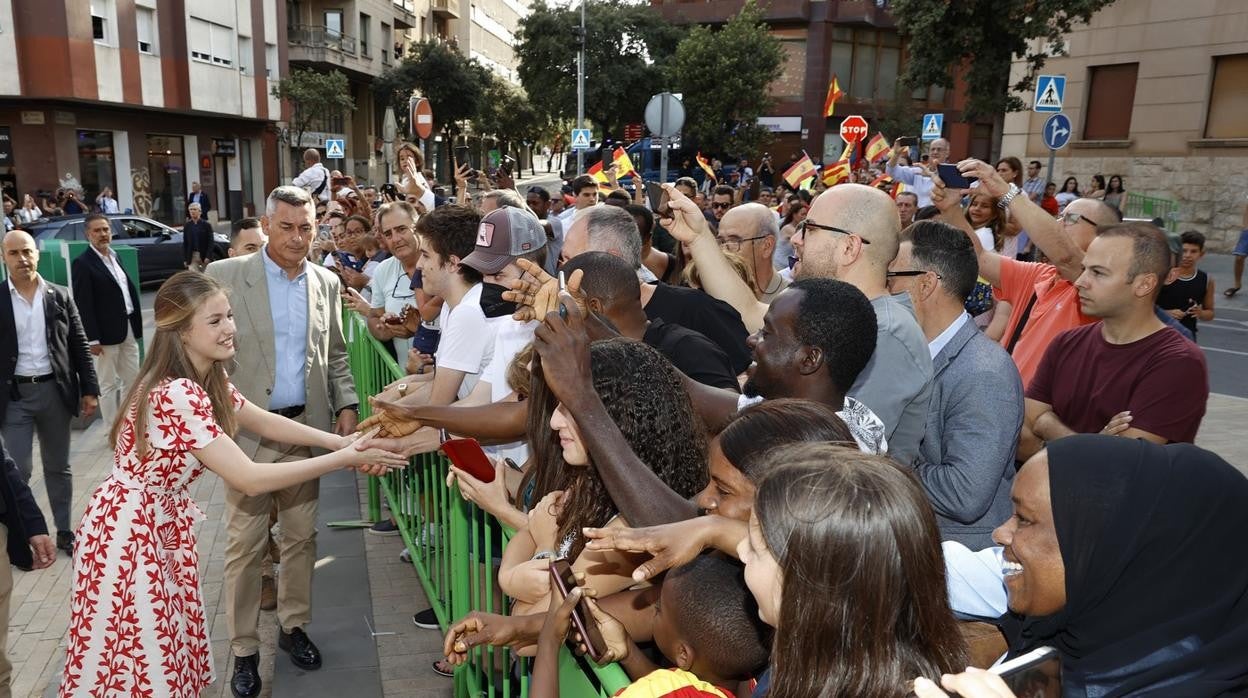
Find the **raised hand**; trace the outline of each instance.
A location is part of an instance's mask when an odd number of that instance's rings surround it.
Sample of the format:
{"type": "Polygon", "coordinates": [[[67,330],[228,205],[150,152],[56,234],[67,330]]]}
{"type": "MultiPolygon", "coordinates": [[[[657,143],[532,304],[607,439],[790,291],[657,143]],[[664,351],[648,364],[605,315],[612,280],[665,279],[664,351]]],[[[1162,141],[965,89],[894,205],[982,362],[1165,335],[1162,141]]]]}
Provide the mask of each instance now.
{"type": "Polygon", "coordinates": [[[449,664],[456,666],[466,663],[471,649],[478,646],[509,646],[517,649],[535,644],[540,633],[544,616],[507,616],[473,611],[450,627],[444,639],[444,653],[449,664]]]}
{"type": "Polygon", "coordinates": [[[680,242],[691,243],[701,234],[709,229],[706,219],[693,201],[671,183],[663,183],[662,186],[668,196],[668,205],[673,218],[671,224],[667,228],[669,233],[680,242]]]}
{"type": "Polygon", "coordinates": [[[569,294],[564,293],[559,296],[564,310],[547,312],[544,322],[534,330],[534,348],[542,359],[542,375],[553,394],[566,404],[574,402],[576,397],[593,391],[592,373],[590,366],[590,341],[582,313],[569,294]]]}
{"type": "Polygon", "coordinates": [[[584,528],[583,533],[588,540],[586,550],[611,550],[650,554],[653,558],[639,565],[633,574],[634,580],[639,581],[650,579],[663,572],[691,561],[709,545],[703,524],[698,518],[656,526],[640,528],[584,528]]]}
{"type": "MultiPolygon", "coordinates": [[[[511,282],[511,290],[503,292],[503,299],[517,303],[518,309],[513,315],[513,319],[523,322],[543,319],[549,313],[558,309],[559,295],[558,280],[546,272],[543,267],[529,260],[517,258],[516,263],[521,268],[522,276],[518,279],[511,282]]],[[[588,312],[587,300],[580,287],[583,276],[583,270],[576,270],[567,280],[566,290],[575,304],[583,314],[588,312]]]]}

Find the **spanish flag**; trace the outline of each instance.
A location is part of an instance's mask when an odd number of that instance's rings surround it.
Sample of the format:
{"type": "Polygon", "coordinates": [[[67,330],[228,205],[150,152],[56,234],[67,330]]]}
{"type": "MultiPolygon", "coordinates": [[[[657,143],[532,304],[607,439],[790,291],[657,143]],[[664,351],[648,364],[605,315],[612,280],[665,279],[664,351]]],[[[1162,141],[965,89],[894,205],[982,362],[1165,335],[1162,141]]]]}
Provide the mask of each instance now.
{"type": "Polygon", "coordinates": [[[887,140],[882,133],[878,133],[867,143],[865,154],[868,162],[876,162],[887,157],[890,150],[887,140]]]}
{"type": "Polygon", "coordinates": [[[635,176],[639,176],[623,146],[618,146],[613,152],[613,161],[617,168],[617,176],[622,178],[630,175],[635,176]]]}
{"type": "Polygon", "coordinates": [[[593,177],[597,181],[604,184],[608,182],[608,178],[604,172],[603,162],[601,160],[594,164],[587,169],[586,173],[593,177]]]}
{"type": "Polygon", "coordinates": [[[822,178],[823,183],[827,186],[833,186],[847,180],[851,171],[851,165],[850,161],[855,147],[855,141],[847,144],[840,157],[837,161],[832,164],[825,167],[823,171],[822,178]]]}
{"type": "Polygon", "coordinates": [[[699,152],[699,154],[694,157],[694,160],[698,161],[698,166],[706,172],[706,176],[710,177],[711,181],[718,182],[720,178],[715,176],[715,170],[711,169],[709,160],[706,160],[705,156],[699,152]]]}
{"type": "Polygon", "coordinates": [[[825,101],[824,110],[823,110],[825,118],[833,116],[835,103],[845,94],[840,89],[836,74],[834,74],[830,83],[825,101]]]}
{"type": "Polygon", "coordinates": [[[783,173],[783,178],[788,185],[795,190],[801,188],[801,183],[817,174],[818,170],[814,165],[812,161],[807,154],[803,151],[802,157],[783,173]]]}

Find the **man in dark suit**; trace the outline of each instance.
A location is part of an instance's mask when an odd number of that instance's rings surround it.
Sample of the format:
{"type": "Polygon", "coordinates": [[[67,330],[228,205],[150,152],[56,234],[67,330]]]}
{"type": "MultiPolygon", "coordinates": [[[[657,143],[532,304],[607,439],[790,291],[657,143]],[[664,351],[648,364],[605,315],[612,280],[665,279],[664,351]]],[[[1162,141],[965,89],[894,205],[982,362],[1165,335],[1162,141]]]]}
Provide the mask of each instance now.
{"type": "Polygon", "coordinates": [[[188,218],[189,216],[189,208],[191,204],[199,203],[202,214],[206,217],[211,208],[211,204],[210,197],[202,190],[199,182],[192,182],[191,189],[186,198],[186,204],[188,208],[188,218]]]}
{"type": "Polygon", "coordinates": [[[8,274],[6,302],[0,303],[0,415],[4,440],[18,466],[24,482],[29,482],[34,433],[38,432],[47,491],[57,529],[56,546],[72,555],[74,536],[71,529],[72,475],[69,463],[70,423],[76,413],[90,418],[98,406],[98,387],[87,340],[76,306],[66,288],[45,282],[37,273],[38,253],[32,238],[22,230],[8,232],[3,240],[4,260],[8,274]]]}
{"type": "Polygon", "coordinates": [[[134,281],[127,276],[116,253],[111,250],[112,231],[108,218],[95,213],[85,219],[85,228],[91,247],[74,261],[72,268],[72,286],[92,355],[100,389],[100,413],[105,426],[110,428],[139,370],[138,340],[142,338],[142,321],[139,291],[134,281]]]}
{"type": "Polygon", "coordinates": [[[29,487],[25,484],[15,463],[8,455],[0,440],[0,467],[4,468],[0,476],[0,563],[0,695],[10,695],[11,665],[5,653],[13,578],[10,564],[26,570],[49,567],[55,559],[55,547],[47,532],[46,523],[29,487]]]}
{"type": "Polygon", "coordinates": [[[189,218],[183,226],[183,240],[184,262],[188,269],[203,271],[208,262],[213,242],[213,228],[202,216],[203,212],[199,204],[193,203],[188,206],[189,218]]]}

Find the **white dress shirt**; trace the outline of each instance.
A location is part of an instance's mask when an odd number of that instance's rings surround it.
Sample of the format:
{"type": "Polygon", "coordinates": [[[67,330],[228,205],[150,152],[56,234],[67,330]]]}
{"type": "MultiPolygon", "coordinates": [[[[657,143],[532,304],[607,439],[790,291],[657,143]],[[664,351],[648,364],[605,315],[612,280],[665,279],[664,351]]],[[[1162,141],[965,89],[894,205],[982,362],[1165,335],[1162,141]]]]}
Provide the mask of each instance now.
{"type": "Polygon", "coordinates": [[[128,279],[115,253],[110,247],[107,255],[103,254],[93,245],[89,246],[101,259],[105,267],[110,273],[115,281],[121,289],[125,304],[127,319],[134,311],[134,307],[129,291],[128,279]]]}
{"type": "Polygon", "coordinates": [[[934,359],[953,338],[965,323],[971,321],[969,314],[964,310],[943,332],[928,343],[930,356],[934,359]]]}
{"type": "Polygon", "coordinates": [[[16,376],[30,377],[46,375],[52,373],[47,337],[44,309],[44,297],[49,288],[40,276],[32,302],[27,302],[9,279],[8,284],[16,330],[18,357],[14,370],[16,376]]]}

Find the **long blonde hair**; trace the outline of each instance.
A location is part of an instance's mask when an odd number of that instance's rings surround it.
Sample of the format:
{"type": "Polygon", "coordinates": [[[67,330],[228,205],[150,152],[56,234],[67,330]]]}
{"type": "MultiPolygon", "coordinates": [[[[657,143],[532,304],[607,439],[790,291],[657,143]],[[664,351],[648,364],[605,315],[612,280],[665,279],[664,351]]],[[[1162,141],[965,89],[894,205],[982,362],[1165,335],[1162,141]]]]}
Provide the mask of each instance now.
{"type": "Polygon", "coordinates": [[[226,290],[215,279],[196,271],[184,271],[176,274],[163,283],[157,293],[154,304],[155,332],[138,376],[132,385],[111,428],[110,441],[115,444],[130,412],[134,410],[135,449],[142,455],[148,451],[146,432],[148,413],[146,402],[150,393],[165,380],[183,378],[196,382],[204,388],[212,402],[214,419],[225,433],[232,436],[236,432],[237,420],[231,401],[226,369],[224,362],[215,362],[204,376],[198,375],[182,344],[182,334],[190,329],[194,316],[207,299],[226,290]]]}

